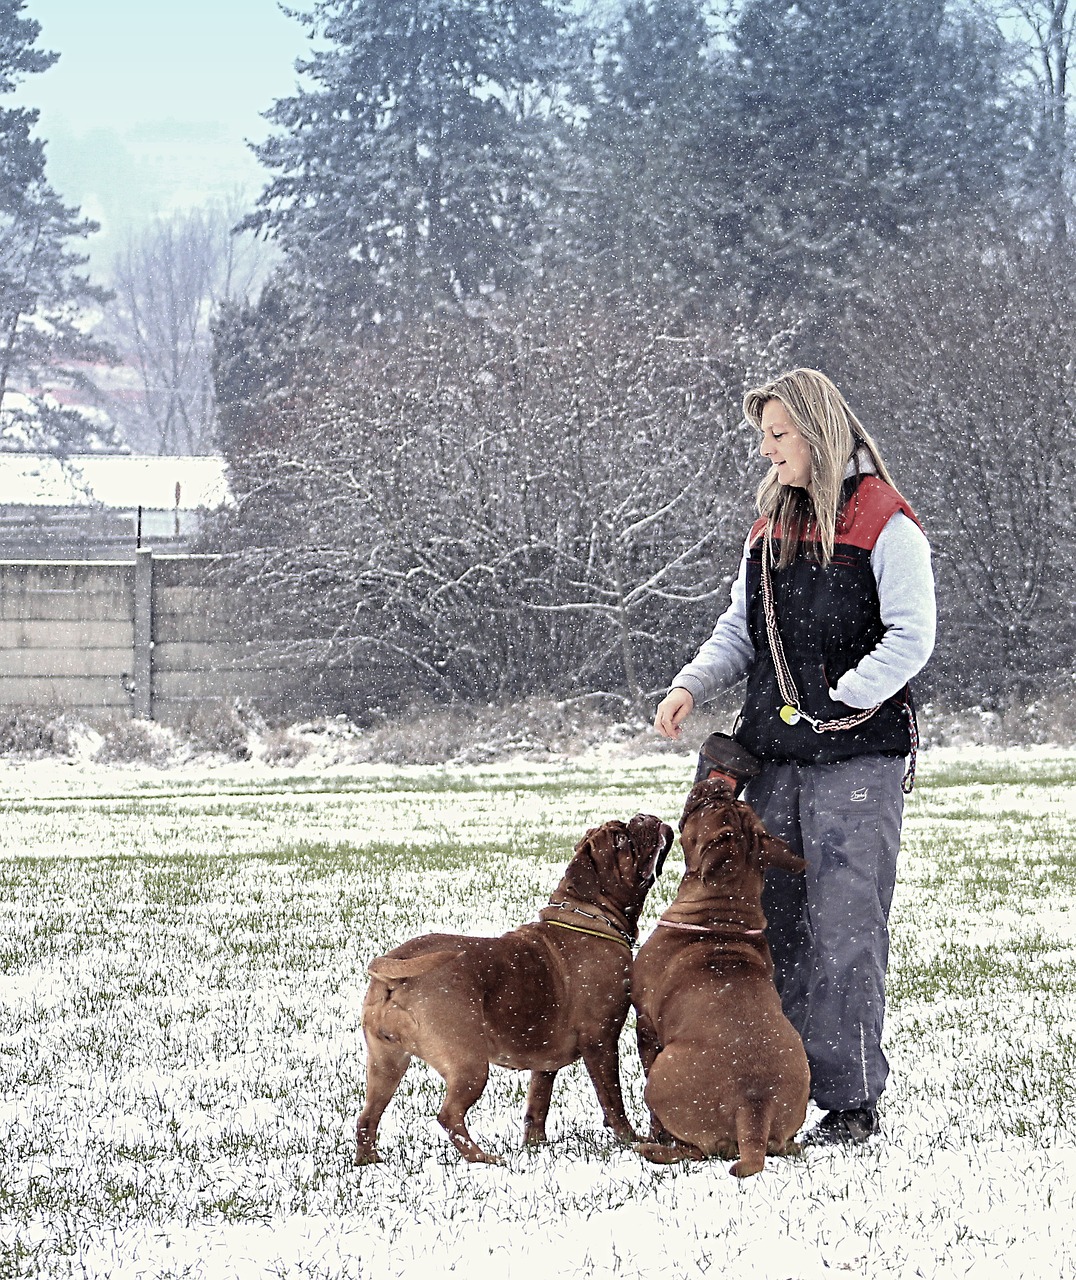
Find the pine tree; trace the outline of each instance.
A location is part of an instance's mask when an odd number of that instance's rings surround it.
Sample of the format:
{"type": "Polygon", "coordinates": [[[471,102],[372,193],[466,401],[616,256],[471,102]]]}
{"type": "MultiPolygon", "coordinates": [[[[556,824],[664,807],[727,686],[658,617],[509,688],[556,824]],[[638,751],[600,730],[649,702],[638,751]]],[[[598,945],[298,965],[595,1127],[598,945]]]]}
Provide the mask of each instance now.
{"type": "MultiPolygon", "coordinates": [[[[81,218],[77,209],[66,206],[46,181],[44,143],[30,135],[39,113],[32,109],[0,107],[0,409],[14,379],[31,387],[44,369],[57,370],[64,362],[100,355],[102,348],[86,335],[81,308],[106,296],[79,271],[87,259],[68,247],[71,240],[81,238],[96,230],[96,224],[81,218]]],[[[45,70],[58,56],[35,48],[40,24],[21,16],[25,0],[0,0],[0,95],[11,93],[23,76],[45,70]]],[[[69,415],[56,415],[47,423],[38,413],[21,424],[24,433],[43,427],[45,441],[68,447],[78,446],[78,423],[69,415]]]]}
{"type": "Polygon", "coordinates": [[[1009,83],[1011,53],[988,21],[943,0],[747,0],[732,31],[736,67],[735,114],[748,161],[740,180],[745,215],[747,271],[769,291],[826,293],[850,284],[870,247],[912,240],[932,224],[972,219],[991,220],[1001,200],[1014,189],[1014,170],[1027,123],[1009,83]]]}
{"type": "Polygon", "coordinates": [[[1015,198],[1031,122],[1012,80],[1014,51],[984,17],[947,0],[742,0],[719,31],[704,0],[630,0],[599,64],[597,102],[586,129],[582,175],[569,233],[580,240],[574,263],[590,266],[610,290],[663,291],[672,310],[704,313],[745,292],[748,305],[833,316],[855,296],[872,255],[882,246],[911,243],[933,225],[992,219],[1015,198]]]}
{"type": "Polygon", "coordinates": [[[319,0],[311,19],[311,32],[328,44],[300,67],[315,86],[278,101],[266,115],[282,131],[255,149],[264,166],[276,171],[247,224],[276,238],[324,317],[347,326],[466,302],[510,285],[541,241],[544,171],[560,113],[566,21],[551,0],[319,0]]]}
{"type": "Polygon", "coordinates": [[[631,0],[600,64],[596,98],[582,150],[587,180],[579,184],[583,197],[574,213],[582,245],[575,253],[611,292],[666,295],[680,311],[696,310],[712,293],[713,280],[720,271],[720,258],[712,239],[713,209],[722,192],[720,148],[714,146],[713,126],[720,118],[721,77],[716,72],[710,34],[698,0],[631,0]]]}
{"type": "MultiPolygon", "coordinates": [[[[38,112],[24,108],[0,108],[0,410],[4,411],[5,446],[57,449],[62,452],[116,442],[112,434],[88,423],[82,416],[31,396],[32,412],[5,410],[5,398],[15,385],[31,393],[45,372],[55,379],[62,378],[70,362],[107,356],[106,350],[87,333],[83,307],[104,301],[106,295],[81,273],[87,258],[71,249],[68,242],[85,237],[98,228],[58,197],[45,178],[45,143],[30,135],[38,112]]],[[[21,17],[25,0],[0,0],[0,95],[12,92],[23,77],[50,68],[58,55],[35,48],[41,29],[32,19],[21,17]]]]}

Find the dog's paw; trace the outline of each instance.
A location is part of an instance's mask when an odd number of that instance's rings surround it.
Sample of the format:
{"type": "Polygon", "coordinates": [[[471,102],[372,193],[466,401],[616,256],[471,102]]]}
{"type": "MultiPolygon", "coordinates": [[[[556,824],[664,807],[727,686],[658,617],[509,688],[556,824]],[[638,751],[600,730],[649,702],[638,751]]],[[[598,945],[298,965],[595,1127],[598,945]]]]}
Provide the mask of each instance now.
{"type": "Polygon", "coordinates": [[[688,1160],[700,1160],[705,1158],[702,1152],[697,1148],[678,1142],[667,1144],[646,1141],[632,1144],[634,1151],[643,1158],[655,1164],[670,1164],[688,1160]]]}
{"type": "Polygon", "coordinates": [[[653,1163],[661,1164],[678,1162],[683,1158],[674,1147],[661,1143],[648,1141],[644,1142],[640,1141],[633,1144],[633,1149],[637,1154],[653,1163]]]}
{"type": "Polygon", "coordinates": [[[793,1138],[788,1140],[785,1144],[767,1150],[767,1155],[774,1155],[784,1157],[795,1157],[802,1156],[804,1152],[803,1145],[793,1138]]]}
{"type": "Polygon", "coordinates": [[[353,1161],[353,1167],[358,1168],[373,1164],[383,1163],[382,1158],[374,1148],[357,1151],[353,1161]]]}

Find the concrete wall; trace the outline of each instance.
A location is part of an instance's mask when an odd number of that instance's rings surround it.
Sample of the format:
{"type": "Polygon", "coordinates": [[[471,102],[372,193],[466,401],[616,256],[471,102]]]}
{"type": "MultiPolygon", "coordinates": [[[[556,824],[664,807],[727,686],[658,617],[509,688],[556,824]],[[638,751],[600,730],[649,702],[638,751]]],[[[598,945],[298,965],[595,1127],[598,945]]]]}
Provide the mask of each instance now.
{"type": "Polygon", "coordinates": [[[236,610],[220,588],[206,581],[213,557],[164,556],[140,550],[133,561],[68,562],[58,561],[0,561],[0,707],[29,706],[56,711],[124,713],[177,722],[206,702],[266,698],[280,684],[283,661],[269,649],[241,638],[233,621],[236,610]]]}

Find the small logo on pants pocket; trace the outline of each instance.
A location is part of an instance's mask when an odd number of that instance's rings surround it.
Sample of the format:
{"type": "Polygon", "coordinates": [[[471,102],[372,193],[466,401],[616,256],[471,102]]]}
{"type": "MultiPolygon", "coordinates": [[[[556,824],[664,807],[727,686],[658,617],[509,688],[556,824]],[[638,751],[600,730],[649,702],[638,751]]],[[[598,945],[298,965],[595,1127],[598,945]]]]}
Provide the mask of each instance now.
{"type": "Polygon", "coordinates": [[[861,788],[853,791],[850,796],[850,800],[853,802],[865,802],[868,798],[868,788],[861,788]]]}

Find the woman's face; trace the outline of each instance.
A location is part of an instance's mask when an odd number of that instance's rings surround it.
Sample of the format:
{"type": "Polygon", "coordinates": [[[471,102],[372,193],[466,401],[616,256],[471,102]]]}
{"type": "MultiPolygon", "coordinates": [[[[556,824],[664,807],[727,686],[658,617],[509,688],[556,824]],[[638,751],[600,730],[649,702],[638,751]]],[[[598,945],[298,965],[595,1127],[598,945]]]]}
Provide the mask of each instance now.
{"type": "Polygon", "coordinates": [[[761,423],[762,435],[759,453],[775,467],[778,480],[783,485],[806,488],[811,478],[811,458],[809,446],[789,416],[781,400],[771,399],[763,407],[761,423]]]}

